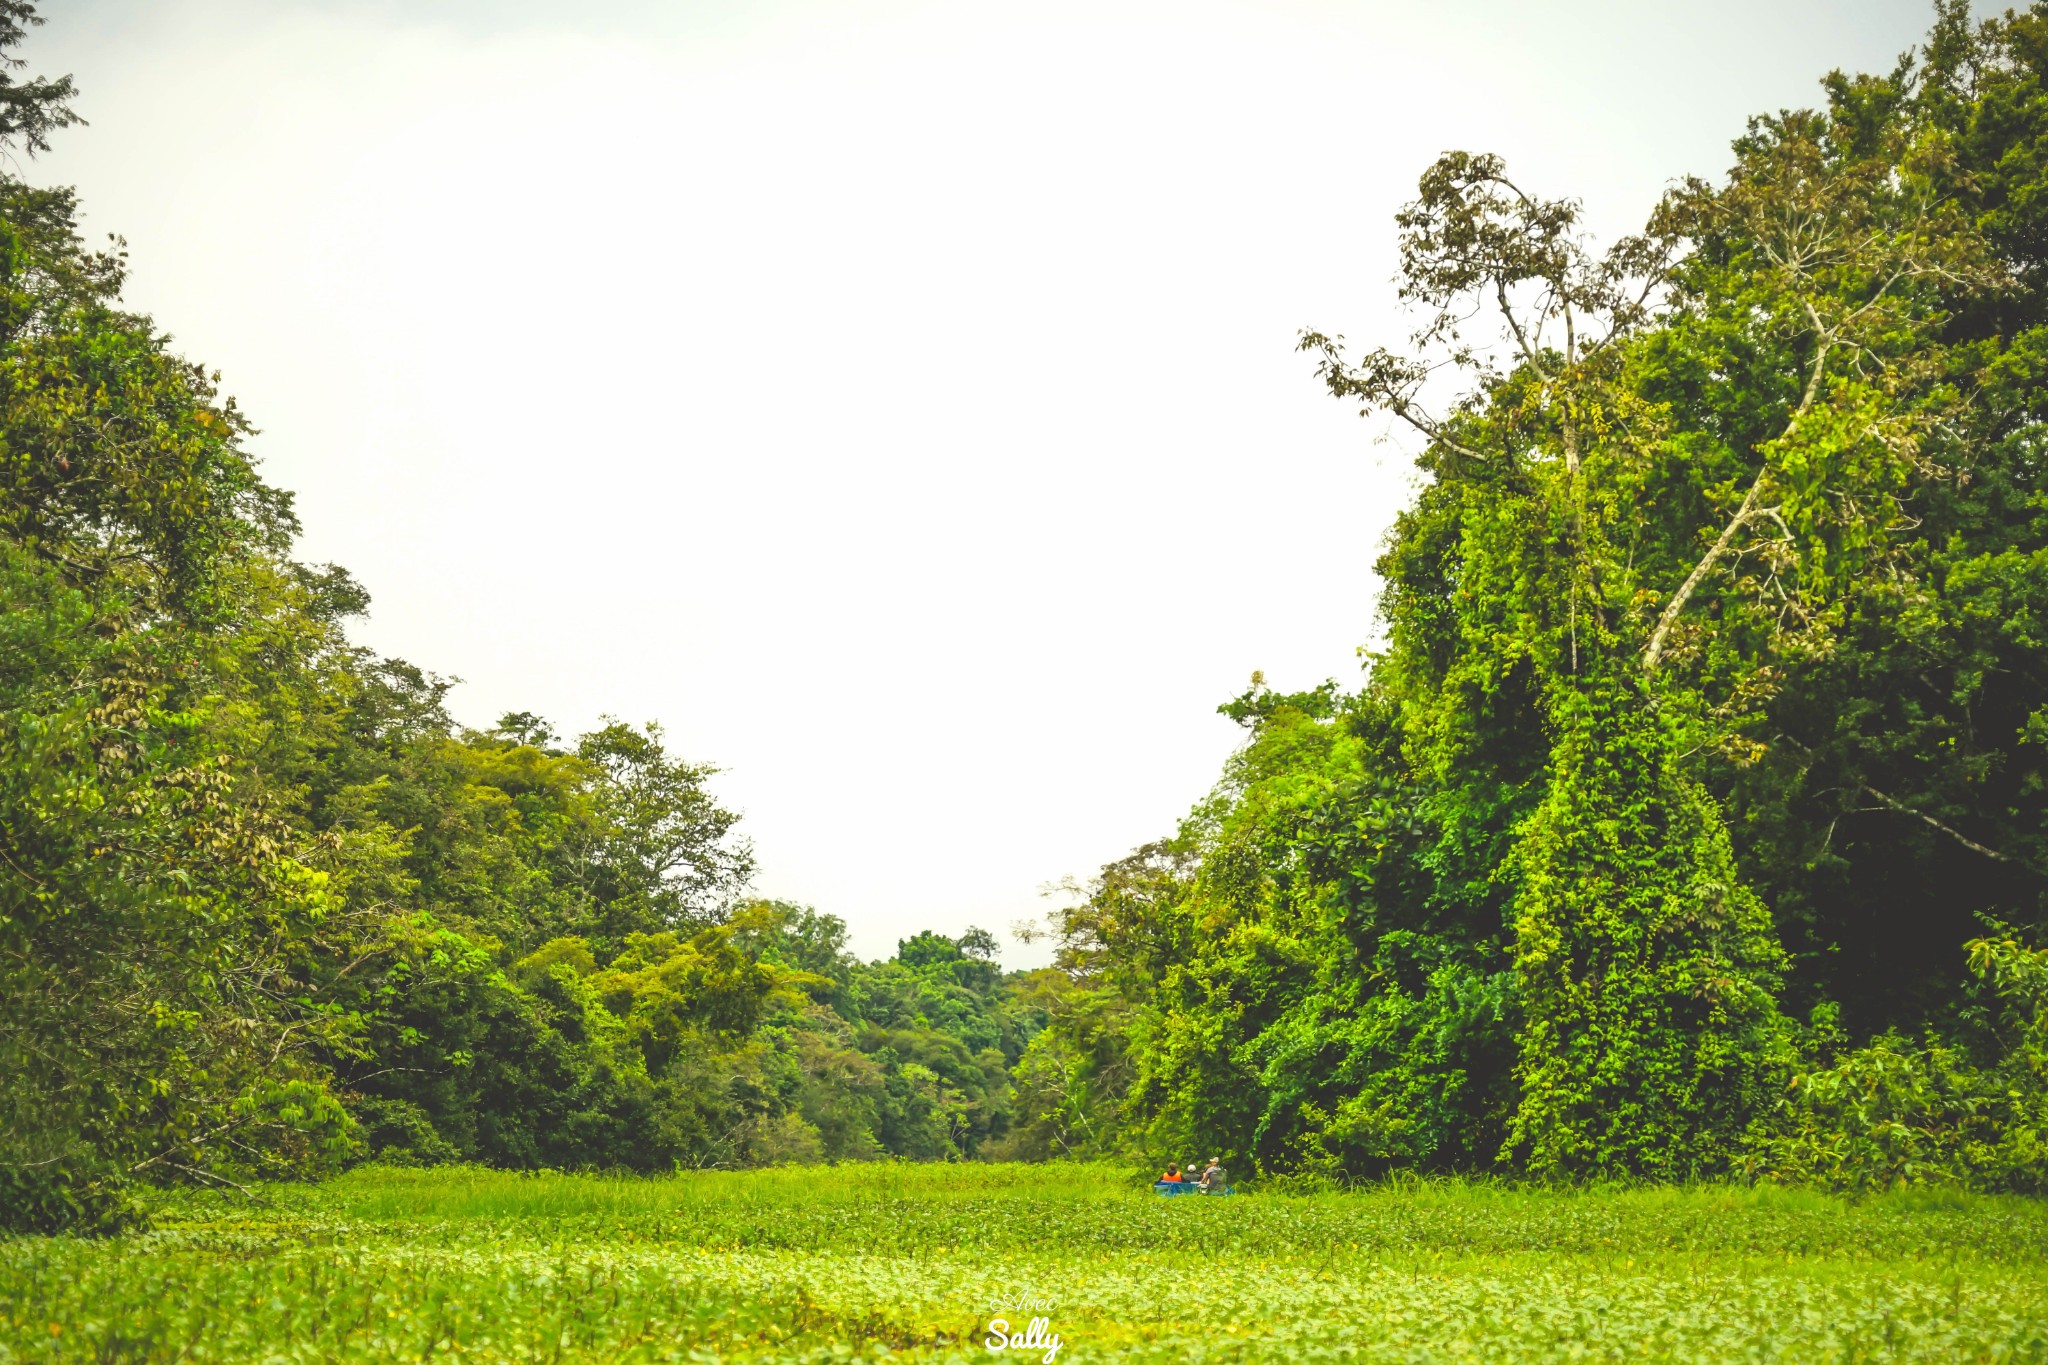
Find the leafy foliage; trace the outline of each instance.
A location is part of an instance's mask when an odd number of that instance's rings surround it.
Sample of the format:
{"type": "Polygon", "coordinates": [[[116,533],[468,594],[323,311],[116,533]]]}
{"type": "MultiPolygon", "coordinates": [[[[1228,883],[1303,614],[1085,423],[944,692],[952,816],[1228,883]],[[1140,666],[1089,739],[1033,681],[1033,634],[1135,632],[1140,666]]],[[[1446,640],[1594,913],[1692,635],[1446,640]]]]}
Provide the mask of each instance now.
{"type": "Polygon", "coordinates": [[[2033,229],[2048,111],[2048,7],[1973,24],[1949,1],[1921,53],[1884,76],[1829,76],[1826,107],[1753,119],[1724,182],[1682,181],[1636,236],[1594,251],[1573,201],[1530,194],[1497,157],[1453,151],[1429,168],[1401,215],[1402,296],[1420,315],[1410,346],[1351,357],[1340,337],[1303,333],[1325,387],[1415,434],[1426,482],[1381,555],[1383,644],[1359,693],[1251,691],[1223,708],[1252,731],[1246,748],[1175,838],[1108,870],[1061,919],[1064,965],[1078,988],[1034,1047],[1085,1081],[1060,1093],[1081,1148],[1213,1146],[1267,1168],[1357,1177],[1397,1167],[1685,1177],[1737,1171],[1856,1184],[1928,1178],[2037,1189],[2042,1171],[2029,1036],[1965,971],[1980,915],[1998,919],[2013,963],[2048,918],[2048,663],[2038,619],[2048,534],[2041,489],[2041,235],[2033,229]],[[1114,1047],[1093,1021],[1122,1019],[1114,1047]]]}
{"type": "MultiPolygon", "coordinates": [[[[753,853],[714,793],[716,768],[670,753],[661,727],[610,720],[567,742],[529,711],[473,731],[450,718],[447,680],[348,641],[368,596],[342,569],[296,563],[291,498],[262,480],[236,405],[121,299],[123,257],[79,242],[74,196],[0,175],[0,1072],[0,1228],[105,1228],[133,1217],[137,1185],[316,1175],[360,1159],[650,1172],[827,1161],[1213,1154],[1307,1187],[1392,1173],[1496,1170],[1553,1178],[1754,1176],[1867,1188],[1929,1180],[2038,1194],[2048,1183],[2042,932],[2048,913],[2048,236],[2048,3],[1973,25],[1961,0],[1942,0],[1925,48],[1885,75],[1829,76],[1824,107],[1752,119],[1723,181],[1681,181],[1635,235],[1596,251],[1573,200],[1532,195],[1495,155],[1446,153],[1397,219],[1413,337],[1360,355],[1320,331],[1300,338],[1327,390],[1412,433],[1424,482],[1382,547],[1383,641],[1358,689],[1249,690],[1220,708],[1247,731],[1219,784],[1169,836],[1109,865],[1058,914],[1056,966],[1005,974],[989,933],[914,935],[886,962],[855,961],[836,917],[747,896],[753,853]]],[[[32,6],[0,1],[0,146],[32,155],[75,119],[69,81],[15,76],[32,6]]]]}
{"type": "MultiPolygon", "coordinates": [[[[957,1160],[1007,1130],[1008,1073],[1037,1021],[993,962],[990,936],[920,936],[896,964],[853,963],[836,919],[743,900],[753,855],[710,789],[717,770],[670,754],[659,726],[608,722],[564,748],[541,718],[517,712],[486,733],[461,729],[446,712],[447,681],[351,645],[343,627],[369,600],[343,570],[293,562],[291,498],[266,484],[242,444],[251,428],[206,372],[174,354],[151,320],[121,308],[122,257],[78,242],[74,196],[0,175],[0,1071],[0,1228],[109,1228],[131,1217],[136,1183],[315,1175],[358,1158],[653,1170],[891,1154],[957,1160]]],[[[0,75],[0,144],[32,153],[74,118],[67,81],[0,75]]],[[[38,21],[27,3],[0,3],[0,53],[38,21]]]]}

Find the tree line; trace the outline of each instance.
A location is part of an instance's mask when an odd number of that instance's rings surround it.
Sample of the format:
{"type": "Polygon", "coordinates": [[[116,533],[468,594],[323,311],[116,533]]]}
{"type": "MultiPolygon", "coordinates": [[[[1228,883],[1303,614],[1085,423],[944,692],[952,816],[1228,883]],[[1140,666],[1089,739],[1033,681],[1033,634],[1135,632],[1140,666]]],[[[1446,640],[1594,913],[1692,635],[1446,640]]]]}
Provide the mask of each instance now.
{"type": "MultiPolygon", "coordinates": [[[[990,934],[915,935],[887,962],[856,961],[836,917],[746,897],[753,855],[707,786],[715,770],[672,755],[658,726],[611,722],[569,741],[526,712],[478,732],[451,720],[445,679],[350,643],[344,628],[369,599],[345,570],[295,561],[292,498],[264,481],[244,447],[252,428],[212,374],[178,355],[153,320],[122,307],[123,254],[80,242],[74,193],[0,176],[0,979],[0,1227],[115,1227],[132,1217],[139,1185],[314,1176],[360,1159],[655,1171],[796,1161],[966,1158],[998,1150],[1011,1125],[1009,1070],[1043,1020],[1029,976],[1001,971],[990,934]]],[[[20,79],[0,70],[0,140],[31,156],[76,119],[70,80],[20,79]]],[[[38,19],[31,4],[0,0],[0,50],[13,51],[38,19]]]]}
{"type": "Polygon", "coordinates": [[[1222,708],[1248,732],[1218,787],[1170,835],[1109,866],[1057,920],[1064,994],[1017,1069],[1020,1106],[1042,1146],[1225,1151],[1306,1179],[1367,1178],[1393,1170],[1514,1172],[1543,1177],[1777,1178],[1862,1187],[1930,1179],[2038,1193],[2048,1180],[2048,653],[2048,92],[2048,6],[1972,24],[1962,0],[1942,0],[1926,43],[1885,75],[1829,75],[1824,107],[1754,117],[1723,181],[1679,181],[1637,235],[1596,250],[1571,199],[1545,198],[1492,155],[1443,155],[1400,216],[1400,294],[1419,324],[1406,346],[1357,352],[1313,330],[1300,341],[1331,394],[1414,438],[1426,482],[1383,542],[1380,640],[1361,687],[1281,694],[1261,682],[1222,708]]]}
{"type": "MultiPolygon", "coordinates": [[[[1300,344],[1331,394],[1414,436],[1424,481],[1379,554],[1381,635],[1361,685],[1283,694],[1260,680],[1221,709],[1247,732],[1218,785],[1171,834],[1108,866],[1055,916],[1056,967],[1004,973],[988,933],[907,938],[889,962],[856,961],[835,917],[747,895],[753,857],[702,766],[670,753],[660,727],[611,721],[570,740],[527,712],[475,731],[450,718],[445,679],[349,642],[367,594],[343,569],[295,560],[292,498],[259,476],[241,410],[122,297],[122,251],[81,242],[74,194],[0,175],[0,1190],[0,1224],[17,1229],[118,1227],[144,1184],[312,1177],[362,1159],[655,1171],[782,1162],[1221,1152],[1246,1171],[1310,1184],[1414,1171],[1815,1181],[1854,1188],[1927,1180],[2038,1193],[2048,1177],[2048,525],[2048,91],[2048,6],[1973,24],[1960,0],[1943,0],[1926,44],[1885,75],[1829,76],[1823,107],[1754,118],[1721,182],[1680,181],[1637,235],[1596,250],[1571,199],[1542,198],[1491,155],[1445,154],[1398,217],[1410,342],[1360,353],[1317,331],[1300,344]]],[[[23,77],[0,71],[0,142],[31,157],[75,119],[70,81],[23,77]]],[[[40,22],[26,0],[0,0],[0,53],[40,22]]]]}

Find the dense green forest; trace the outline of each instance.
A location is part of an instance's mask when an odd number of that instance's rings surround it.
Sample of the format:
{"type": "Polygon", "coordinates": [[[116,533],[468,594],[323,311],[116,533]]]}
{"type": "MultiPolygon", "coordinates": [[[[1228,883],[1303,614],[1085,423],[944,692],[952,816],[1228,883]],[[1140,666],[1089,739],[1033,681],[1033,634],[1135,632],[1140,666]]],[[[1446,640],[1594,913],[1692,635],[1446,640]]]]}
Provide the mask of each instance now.
{"type": "MultiPolygon", "coordinates": [[[[1361,354],[1316,331],[1300,344],[1331,394],[1415,435],[1424,482],[1381,548],[1381,638],[1357,689],[1250,690],[1222,708],[1247,731],[1219,786],[1168,836],[1107,867],[1056,920],[1057,966],[1005,974],[987,933],[905,939],[890,962],[856,962],[834,917],[748,897],[752,856],[702,766],[668,753],[659,727],[611,723],[570,743],[528,713],[476,732],[451,721],[443,679],[349,642],[368,597],[343,569],[295,561],[293,503],[253,466],[242,411],[148,319],[121,306],[122,255],[80,242],[72,192],[0,177],[0,1224],[21,1228],[119,1224],[137,1184],[316,1175],[359,1160],[645,1170],[818,1161],[1224,1152],[1244,1170],[1308,1182],[1414,1170],[2048,1188],[2048,424],[2048,5],[1978,24],[1947,0],[1924,47],[1885,76],[1829,76],[1823,107],[1753,119],[1723,180],[1679,182],[1637,236],[1595,250],[1572,202],[1526,191],[1493,156],[1445,154],[1398,220],[1411,343],[1361,354]]],[[[0,140],[30,157],[74,119],[70,81],[20,78],[0,84],[0,140]]],[[[24,0],[0,0],[0,49],[16,50],[37,18],[24,0]]]]}
{"type": "MultiPolygon", "coordinates": [[[[659,728],[612,723],[568,743],[526,713],[479,733],[451,722],[443,679],[349,644],[343,626],[368,600],[344,570],[294,562],[292,499],[264,483],[242,447],[251,427],[206,371],[178,356],[152,320],[121,309],[122,257],[78,242],[73,195],[0,178],[0,438],[6,481],[0,511],[0,1134],[0,1223],[44,1227],[121,1219],[132,1183],[314,1174],[357,1159],[645,1170],[885,1157],[956,1159],[989,1151],[1011,1124],[1008,1072],[1043,1019],[1030,977],[1000,971],[990,934],[912,937],[888,963],[855,962],[837,918],[745,897],[752,855],[706,787],[713,770],[669,754],[659,728]]],[[[71,121],[68,80],[0,87],[0,135],[31,154],[71,121]]],[[[13,48],[36,18],[28,4],[0,3],[0,41],[13,48]]]]}
{"type": "Polygon", "coordinates": [[[1401,293],[1420,323],[1408,349],[1355,354],[1320,332],[1301,337],[1330,393],[1416,435],[1427,480],[1380,555],[1382,637],[1362,687],[1282,695],[1258,685],[1224,708],[1249,734],[1219,787],[1172,835],[1109,867],[1061,927],[1071,997],[1019,1066],[1020,1107],[1052,1141],[1072,1141],[1084,1115],[1101,1141],[1233,1147],[1264,1168],[1365,1176],[1395,1168],[1521,1171],[1535,1175],[1772,1176],[1855,1184],[1941,1178],[2030,1191],[2048,1186],[2048,957],[2038,947],[2048,884],[2048,292],[2048,5],[1976,25],[1951,1],[1921,51],[1884,76],[1828,76],[1825,108],[1753,118],[1722,183],[1679,182],[1639,234],[1596,252],[1571,200],[1540,198],[1489,155],[1445,154],[1400,217],[1401,293]]]}

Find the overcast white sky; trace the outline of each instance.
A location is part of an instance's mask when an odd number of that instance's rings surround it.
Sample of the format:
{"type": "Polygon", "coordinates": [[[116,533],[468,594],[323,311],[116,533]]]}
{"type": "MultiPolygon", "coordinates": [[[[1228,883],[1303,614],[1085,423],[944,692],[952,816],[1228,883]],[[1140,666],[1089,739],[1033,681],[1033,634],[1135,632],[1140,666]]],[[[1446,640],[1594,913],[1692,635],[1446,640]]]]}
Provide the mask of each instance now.
{"type": "Polygon", "coordinates": [[[1043,908],[1038,889],[1165,833],[1212,781],[1240,732],[1213,711],[1258,668],[1282,688],[1355,677],[1377,590],[1369,565],[1413,478],[1401,449],[1320,392],[1292,341],[1303,326],[1392,341],[1393,212],[1442,149],[1496,150],[1539,193],[1580,195],[1603,236],[1634,227],[1673,176],[1720,171],[1748,113],[1813,102],[1828,68],[1883,69],[1926,28],[1919,0],[1537,0],[637,3],[626,0],[52,0],[27,52],[34,70],[76,75],[87,119],[29,174],[82,187],[90,230],[129,238],[133,300],[224,379],[258,423],[268,476],[299,494],[306,559],[347,564],[375,595],[360,640],[463,680],[453,704],[470,724],[530,708],[572,735],[604,713],[663,720],[681,753],[714,763],[761,856],[758,889],[843,916],[867,957],[920,928],[1004,927],[1043,908]]]}

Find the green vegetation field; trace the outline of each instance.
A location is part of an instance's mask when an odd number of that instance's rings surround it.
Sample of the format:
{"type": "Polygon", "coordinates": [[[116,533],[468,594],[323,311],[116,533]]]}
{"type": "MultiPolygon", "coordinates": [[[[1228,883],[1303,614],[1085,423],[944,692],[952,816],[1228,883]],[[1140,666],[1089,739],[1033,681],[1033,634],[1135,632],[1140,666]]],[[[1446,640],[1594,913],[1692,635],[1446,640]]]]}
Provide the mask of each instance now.
{"type": "Polygon", "coordinates": [[[1159,1200],[1115,1167],[890,1165],[629,1179],[453,1171],[364,1170],[322,1186],[273,1189],[262,1206],[188,1196],[162,1210],[154,1231],[112,1239],[20,1238],[0,1242],[0,1360],[184,1361],[527,1360],[1042,1360],[1043,1350],[991,1352],[985,1337],[999,1299],[1037,1298],[1060,1341],[1058,1360],[2048,1360],[2048,1204],[1928,1193],[1855,1202],[1786,1190],[1605,1190],[1565,1193],[1429,1183],[1346,1194],[1159,1200]]]}

